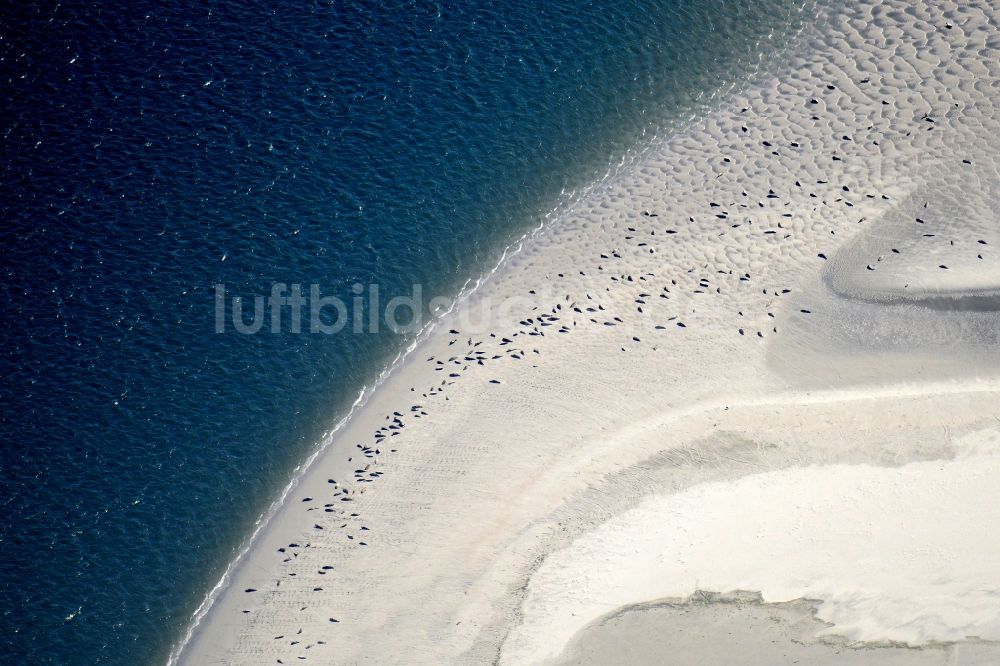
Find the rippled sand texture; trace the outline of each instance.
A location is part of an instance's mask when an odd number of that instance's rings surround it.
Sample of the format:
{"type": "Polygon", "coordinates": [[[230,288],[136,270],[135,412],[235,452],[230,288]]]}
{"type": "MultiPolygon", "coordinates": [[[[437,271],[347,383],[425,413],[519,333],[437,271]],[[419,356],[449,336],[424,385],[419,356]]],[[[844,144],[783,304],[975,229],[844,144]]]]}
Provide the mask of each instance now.
{"type": "MultiPolygon", "coordinates": [[[[852,644],[884,643],[867,663],[899,663],[899,650],[965,656],[1000,641],[1000,564],[995,557],[1000,495],[997,473],[1000,394],[998,207],[1000,6],[988,2],[831,2],[784,67],[674,136],[655,142],[640,159],[530,241],[410,356],[311,469],[256,544],[182,656],[190,664],[537,663],[556,659],[589,624],[629,604],[744,589],[771,605],[810,596],[819,620],[811,631],[852,644]]],[[[749,615],[704,636],[700,650],[721,641],[727,626],[755,621],[749,615]]],[[[802,622],[791,620],[782,640],[799,640],[802,622]]]]}

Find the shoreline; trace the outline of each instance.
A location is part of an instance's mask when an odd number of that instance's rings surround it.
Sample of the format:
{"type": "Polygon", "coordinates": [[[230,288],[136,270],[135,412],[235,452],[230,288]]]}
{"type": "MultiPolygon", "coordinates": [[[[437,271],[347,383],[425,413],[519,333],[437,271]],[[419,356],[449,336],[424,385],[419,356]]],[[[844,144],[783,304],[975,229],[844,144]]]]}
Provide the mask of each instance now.
{"type": "Polygon", "coordinates": [[[208,593],[193,615],[184,635],[171,650],[167,660],[167,666],[178,664],[188,646],[198,633],[200,624],[208,617],[218,597],[231,586],[231,581],[262,534],[279,512],[302,479],[336,441],[338,432],[348,425],[357,411],[363,410],[377,390],[397,372],[407,361],[412,353],[419,349],[421,342],[433,333],[435,327],[457,307],[474,295],[476,290],[500,268],[509,255],[521,251],[526,241],[541,230],[542,225],[526,232],[515,242],[505,248],[499,260],[494,267],[475,280],[469,278],[447,309],[441,313],[433,313],[432,318],[378,375],[372,383],[363,387],[345,415],[339,419],[331,429],[324,433],[316,450],[292,470],[291,477],[282,491],[255,523],[255,529],[241,545],[237,555],[227,566],[221,578],[208,593]]]}
{"type": "MultiPolygon", "coordinates": [[[[856,218],[878,219],[921,185],[911,162],[915,153],[958,165],[957,145],[985,164],[995,152],[986,139],[997,118],[973,114],[968,123],[934,125],[947,142],[917,134],[910,142],[879,147],[839,138],[842,126],[872,122],[884,96],[896,103],[886,128],[908,116],[917,103],[891,94],[868,96],[848,54],[828,50],[801,56],[782,70],[802,88],[824,97],[822,116],[809,109],[809,97],[775,76],[734,97],[742,102],[698,120],[677,136],[652,140],[635,164],[594,190],[505,259],[450,313],[436,319],[427,335],[384,380],[336,434],[344,448],[324,444],[293,483],[273,517],[264,522],[200,626],[173,663],[272,663],[279,655],[338,661],[496,661],[515,648],[510,632],[544,614],[526,615],[518,590],[529,589],[539,563],[649,495],[674,493],[699,474],[696,466],[673,466],[660,477],[626,463],[628,425],[680,412],[725,392],[732,404],[715,402],[723,413],[785,393],[803,410],[811,390],[850,390],[856,380],[832,376],[810,389],[812,378],[774,371],[773,354],[804,358],[850,342],[810,323],[812,288],[822,266],[816,253],[831,253],[869,232],[856,218]],[[445,333],[456,319],[478,303],[526,299],[524,308],[490,318],[489,334],[445,333]],[[620,503],[594,507],[585,501],[597,487],[620,503]],[[638,486],[619,474],[626,470],[643,478],[638,486]]],[[[908,349],[913,359],[899,379],[925,396],[934,365],[933,336],[916,331],[908,349]]],[[[948,353],[981,361],[957,389],[998,377],[997,350],[968,338],[948,353]]],[[[677,435],[657,429],[646,443],[648,455],[671,455],[677,435]]],[[[861,5],[832,11],[831,28],[848,26],[871,9],[861,5]]],[[[965,26],[974,9],[950,7],[949,24],[965,26]]],[[[711,456],[715,445],[698,439],[686,456],[711,456]]],[[[540,597],[541,608],[559,608],[563,594],[552,590],[540,597]]],[[[981,405],[961,426],[971,428],[993,414],[981,405]]],[[[927,408],[909,415],[917,425],[944,417],[927,408]]],[[[929,331],[954,324],[930,314],[922,315],[929,331]]],[[[830,446],[820,458],[831,465],[847,454],[830,446]]],[[[919,28],[881,16],[889,31],[919,28]]],[[[942,95],[934,77],[926,77],[925,95],[942,95]]],[[[871,380],[884,387],[898,385],[891,372],[871,380]]],[[[752,430],[733,426],[734,437],[753,442],[752,430]]],[[[953,46],[956,63],[973,49],[968,44],[953,46]]],[[[948,448],[927,438],[923,443],[942,457],[948,448]]],[[[838,42],[835,35],[812,35],[810,42],[838,42]]],[[[864,316],[877,323],[884,314],[873,306],[864,316]]],[[[524,647],[525,661],[539,661],[540,653],[524,647]]],[[[719,467],[738,480],[744,467],[719,467]]],[[[801,428],[807,437],[818,437],[803,416],[801,428]]],[[[957,84],[945,92],[974,98],[957,84]]],[[[872,354],[888,353],[876,340],[872,354]]],[[[888,76],[883,87],[902,85],[888,76]]]]}
{"type": "MultiPolygon", "coordinates": [[[[173,645],[167,658],[167,666],[178,664],[211,612],[218,598],[232,586],[232,579],[269,524],[278,514],[302,479],[335,442],[337,433],[347,426],[357,411],[363,410],[376,390],[407,362],[408,358],[454,310],[475,297],[477,291],[495,277],[510,257],[517,254],[549,225],[573,215],[577,207],[584,204],[588,198],[641,162],[663,140],[654,134],[620,155],[616,162],[611,162],[603,177],[573,191],[542,217],[538,225],[522,233],[518,239],[505,247],[495,265],[475,278],[469,278],[445,311],[432,314],[432,318],[378,375],[371,385],[363,387],[349,409],[321,439],[315,451],[294,469],[286,486],[255,523],[255,529],[239,547],[237,555],[227,566],[221,578],[206,595],[193,614],[182,638],[173,645]]],[[[736,94],[731,86],[721,83],[716,90],[707,91],[716,102],[699,104],[699,109],[705,114],[736,94]]],[[[660,123],[658,127],[675,132],[696,122],[700,116],[696,114],[687,117],[677,116],[660,123]]],[[[802,34],[800,29],[791,39],[785,50],[794,51],[802,34]]],[[[754,70],[745,85],[751,85],[763,74],[758,70],[754,70]]]]}

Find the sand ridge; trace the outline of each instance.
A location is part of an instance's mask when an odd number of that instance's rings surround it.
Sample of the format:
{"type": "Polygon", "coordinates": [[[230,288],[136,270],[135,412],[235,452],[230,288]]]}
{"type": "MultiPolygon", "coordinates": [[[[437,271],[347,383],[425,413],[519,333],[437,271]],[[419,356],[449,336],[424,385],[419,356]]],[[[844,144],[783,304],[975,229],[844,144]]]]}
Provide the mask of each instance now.
{"type": "MultiPolygon", "coordinates": [[[[995,289],[1000,256],[994,253],[998,141],[996,31],[1000,10],[988,3],[859,2],[821,6],[816,23],[786,65],[681,132],[653,142],[635,165],[600,187],[534,238],[434,332],[338,435],[340,442],[313,465],[250,552],[180,658],[183,664],[534,662],[561,650],[571,633],[555,644],[537,639],[550,616],[564,611],[556,594],[530,595],[548,558],[650,497],[805,464],[895,466],[954,457],[950,431],[996,428],[997,311],[936,308],[895,296],[916,275],[923,294],[944,291],[958,298],[995,289]],[[923,195],[940,208],[920,225],[920,236],[904,228],[923,195]],[[671,459],[682,449],[685,465],[644,465],[641,461],[671,459]],[[966,206],[965,214],[950,216],[945,196],[966,206]],[[849,392],[853,400],[813,399],[849,392]],[[907,252],[876,261],[894,246],[907,252]],[[962,197],[971,181],[981,194],[962,197]],[[617,501],[592,502],[595,491],[617,501]]],[[[582,550],[591,565],[601,554],[582,550]]]]}

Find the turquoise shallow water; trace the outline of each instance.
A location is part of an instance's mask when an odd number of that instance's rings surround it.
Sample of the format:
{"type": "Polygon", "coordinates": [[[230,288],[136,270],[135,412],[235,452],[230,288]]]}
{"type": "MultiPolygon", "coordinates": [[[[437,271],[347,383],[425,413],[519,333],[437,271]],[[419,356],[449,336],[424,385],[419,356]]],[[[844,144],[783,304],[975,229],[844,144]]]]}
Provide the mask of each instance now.
{"type": "Polygon", "coordinates": [[[201,3],[25,3],[3,9],[0,71],[9,92],[3,113],[2,290],[6,311],[1,341],[0,424],[2,428],[0,543],[5,566],[0,589],[3,663],[130,664],[161,661],[260,515],[318,440],[408,339],[388,331],[328,335],[215,332],[215,284],[224,283],[230,295],[267,295],[275,282],[314,284],[350,303],[352,284],[379,284],[383,302],[420,282],[425,297],[452,294],[496,259],[510,241],[606,173],[631,147],[701,108],[707,92],[743,79],[774,54],[802,17],[791,2],[736,3],[627,0],[608,2],[417,3],[324,2],[284,5],[228,1],[201,3]]]}

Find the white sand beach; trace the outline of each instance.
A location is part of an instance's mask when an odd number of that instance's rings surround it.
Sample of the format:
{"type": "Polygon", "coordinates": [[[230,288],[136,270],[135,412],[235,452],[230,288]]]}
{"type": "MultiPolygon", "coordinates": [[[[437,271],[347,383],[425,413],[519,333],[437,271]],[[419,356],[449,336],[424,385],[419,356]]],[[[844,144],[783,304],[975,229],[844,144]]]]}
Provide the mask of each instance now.
{"type": "Polygon", "coordinates": [[[608,655],[626,655],[627,663],[752,663],[1000,664],[1000,328],[1000,5],[992,1],[852,1],[805,6],[817,15],[780,66],[748,87],[718,99],[713,112],[646,147],[638,159],[532,237],[433,330],[339,432],[267,523],[175,660],[183,664],[477,664],[608,663],[608,655]]]}

